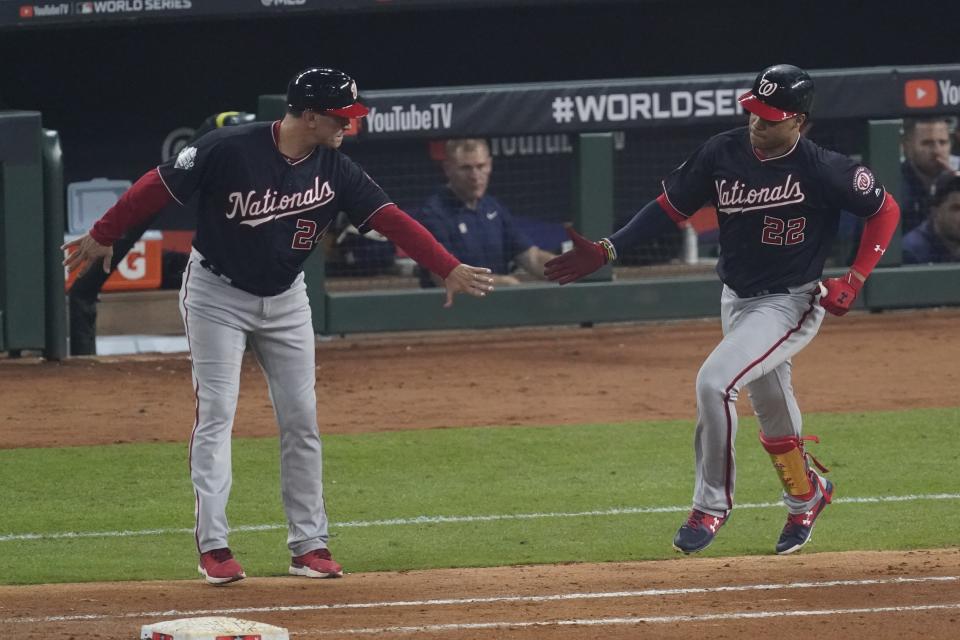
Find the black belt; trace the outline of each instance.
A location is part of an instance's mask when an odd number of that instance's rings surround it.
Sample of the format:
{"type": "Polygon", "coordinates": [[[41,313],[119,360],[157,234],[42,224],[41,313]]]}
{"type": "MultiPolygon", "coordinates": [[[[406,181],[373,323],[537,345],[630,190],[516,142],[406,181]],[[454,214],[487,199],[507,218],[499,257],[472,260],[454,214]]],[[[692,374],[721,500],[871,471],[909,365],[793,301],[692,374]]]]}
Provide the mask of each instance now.
{"type": "Polygon", "coordinates": [[[277,295],[289,289],[289,285],[283,287],[278,289],[267,289],[247,285],[238,282],[226,275],[206,259],[202,259],[199,263],[201,267],[220,278],[232,286],[246,292],[259,297],[269,297],[277,295]]]}
{"type": "Polygon", "coordinates": [[[748,293],[744,293],[734,290],[734,291],[739,298],[750,298],[769,295],[780,294],[787,294],[791,293],[790,289],[786,287],[779,287],[768,289],[748,293]]]}

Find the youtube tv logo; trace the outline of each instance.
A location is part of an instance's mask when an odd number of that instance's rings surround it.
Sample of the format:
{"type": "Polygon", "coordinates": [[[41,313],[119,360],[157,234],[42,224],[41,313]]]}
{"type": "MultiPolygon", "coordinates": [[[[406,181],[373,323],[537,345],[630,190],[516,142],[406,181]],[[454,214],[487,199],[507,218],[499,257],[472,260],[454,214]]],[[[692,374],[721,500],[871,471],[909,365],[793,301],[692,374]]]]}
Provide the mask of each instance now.
{"type": "Polygon", "coordinates": [[[34,17],[34,7],[31,5],[24,5],[19,7],[19,17],[22,19],[28,19],[34,17]]]}
{"type": "Polygon", "coordinates": [[[928,108],[937,106],[939,102],[938,90],[936,81],[932,79],[918,79],[907,81],[904,86],[904,93],[905,105],[910,108],[928,108]]]}

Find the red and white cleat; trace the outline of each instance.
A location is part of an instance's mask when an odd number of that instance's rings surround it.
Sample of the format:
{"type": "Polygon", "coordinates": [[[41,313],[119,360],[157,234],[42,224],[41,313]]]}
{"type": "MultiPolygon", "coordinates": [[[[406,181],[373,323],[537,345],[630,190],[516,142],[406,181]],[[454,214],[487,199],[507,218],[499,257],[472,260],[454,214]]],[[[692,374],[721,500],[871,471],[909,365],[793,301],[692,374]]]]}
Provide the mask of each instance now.
{"type": "Polygon", "coordinates": [[[333,560],[328,549],[315,549],[301,556],[293,557],[289,568],[289,574],[313,578],[334,578],[343,576],[342,566],[333,560]]]}

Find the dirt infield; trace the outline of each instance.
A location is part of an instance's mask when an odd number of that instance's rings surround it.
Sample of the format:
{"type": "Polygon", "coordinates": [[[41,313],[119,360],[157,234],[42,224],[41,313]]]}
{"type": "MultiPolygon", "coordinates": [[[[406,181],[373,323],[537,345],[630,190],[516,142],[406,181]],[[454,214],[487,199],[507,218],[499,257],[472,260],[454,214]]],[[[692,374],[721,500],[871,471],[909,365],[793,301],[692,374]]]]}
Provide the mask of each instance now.
{"type": "MultiPolygon", "coordinates": [[[[135,638],[141,624],[190,615],[230,615],[287,626],[295,638],[355,637],[504,638],[752,638],[808,635],[829,638],[960,638],[960,548],[900,553],[824,553],[793,557],[684,559],[642,563],[583,564],[350,575],[344,580],[312,582],[294,578],[254,578],[220,589],[193,581],[0,587],[0,638],[135,638]]],[[[359,337],[328,341],[317,347],[321,432],[338,433],[460,426],[552,424],[694,417],[693,383],[700,364],[720,337],[716,320],[642,325],[359,337]]],[[[143,441],[187,441],[194,412],[188,360],[184,356],[81,358],[60,364],[0,359],[0,448],[37,447],[143,441]]],[[[818,338],[796,360],[794,380],[801,406],[807,413],[956,406],[960,381],[960,310],[936,310],[828,318],[818,338]]],[[[276,429],[264,382],[253,359],[245,360],[235,435],[272,436],[276,429]]]]}
{"type": "Polygon", "coordinates": [[[960,613],[960,550],[901,553],[823,553],[804,556],[703,559],[687,558],[656,562],[559,565],[358,574],[341,580],[307,581],[301,578],[252,578],[223,588],[210,587],[198,580],[189,581],[19,587],[0,587],[0,637],[32,640],[106,638],[133,640],[143,624],[202,615],[228,615],[287,627],[293,638],[314,639],[357,637],[489,639],[494,638],[644,638],[671,639],[818,638],[831,639],[956,638],[960,613]]]}
{"type": "MultiPolygon", "coordinates": [[[[358,337],[321,343],[317,352],[320,432],[329,434],[458,426],[553,424],[660,419],[692,419],[695,415],[694,382],[699,366],[721,336],[718,321],[606,326],[591,329],[559,328],[358,337]]],[[[76,358],[61,364],[0,359],[0,385],[5,399],[0,407],[0,448],[58,446],[146,441],[187,442],[195,411],[187,356],[76,358]]],[[[960,310],[829,316],[816,340],[795,359],[794,380],[800,406],[806,412],[838,412],[956,406],[960,384],[960,310]]],[[[262,373],[249,353],[244,363],[234,435],[241,437],[276,435],[276,426],[262,373]]]]}

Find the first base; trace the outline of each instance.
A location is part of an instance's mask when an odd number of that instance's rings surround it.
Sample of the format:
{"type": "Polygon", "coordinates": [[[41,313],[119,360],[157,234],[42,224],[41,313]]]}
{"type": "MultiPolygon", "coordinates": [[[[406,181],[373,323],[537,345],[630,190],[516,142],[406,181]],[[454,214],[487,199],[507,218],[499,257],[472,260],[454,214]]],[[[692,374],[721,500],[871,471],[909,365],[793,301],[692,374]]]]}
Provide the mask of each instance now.
{"type": "Polygon", "coordinates": [[[263,623],[226,617],[199,617],[166,621],[142,626],[140,640],[289,640],[289,635],[286,629],[263,623]]]}

